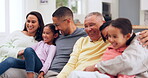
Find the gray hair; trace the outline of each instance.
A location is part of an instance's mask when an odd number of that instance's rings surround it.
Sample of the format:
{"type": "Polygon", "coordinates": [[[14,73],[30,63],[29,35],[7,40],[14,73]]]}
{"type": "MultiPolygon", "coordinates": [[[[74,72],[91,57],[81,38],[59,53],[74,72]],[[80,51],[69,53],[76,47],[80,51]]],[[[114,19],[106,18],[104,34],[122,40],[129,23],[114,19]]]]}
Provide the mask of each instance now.
{"type": "Polygon", "coordinates": [[[102,20],[105,21],[103,15],[101,13],[97,12],[93,12],[89,13],[87,16],[86,14],[85,20],[88,16],[89,17],[93,15],[100,17],[101,17],[102,20]]]}

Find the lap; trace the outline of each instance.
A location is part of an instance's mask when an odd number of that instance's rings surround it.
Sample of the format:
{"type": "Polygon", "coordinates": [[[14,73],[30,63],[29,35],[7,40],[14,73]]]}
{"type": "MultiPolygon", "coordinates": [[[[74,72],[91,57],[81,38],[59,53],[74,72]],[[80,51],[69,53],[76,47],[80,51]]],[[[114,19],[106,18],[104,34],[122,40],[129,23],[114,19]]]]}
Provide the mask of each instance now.
{"type": "Polygon", "coordinates": [[[26,71],[23,69],[19,69],[11,68],[9,69],[5,72],[5,73],[0,76],[0,78],[26,78],[26,71]]]}
{"type": "Polygon", "coordinates": [[[110,78],[110,77],[104,74],[102,74],[96,71],[97,72],[92,72],[78,71],[74,71],[72,72],[71,72],[68,78],[110,78]]]}
{"type": "MultiPolygon", "coordinates": [[[[0,76],[0,78],[26,78],[27,77],[26,72],[26,70],[22,69],[21,69],[12,68],[8,69],[5,73],[0,76]]],[[[45,78],[57,78],[55,77],[59,74],[57,72],[51,71],[49,70],[45,76],[45,78]]],[[[38,74],[35,74],[35,78],[36,78],[38,74]]]]}
{"type": "Polygon", "coordinates": [[[45,76],[45,78],[58,78],[56,77],[58,74],[59,73],[49,70],[45,76]]]}

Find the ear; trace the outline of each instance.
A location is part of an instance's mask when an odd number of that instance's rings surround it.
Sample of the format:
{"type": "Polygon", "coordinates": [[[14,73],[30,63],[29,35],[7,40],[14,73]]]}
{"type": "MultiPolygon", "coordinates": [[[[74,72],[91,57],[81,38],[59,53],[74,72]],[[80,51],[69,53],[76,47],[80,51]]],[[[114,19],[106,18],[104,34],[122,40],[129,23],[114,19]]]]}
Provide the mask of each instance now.
{"type": "Polygon", "coordinates": [[[55,35],[54,33],[54,38],[57,38],[59,34],[57,32],[55,35]]]}
{"type": "Polygon", "coordinates": [[[129,32],[126,36],[127,40],[131,37],[131,34],[129,32]]]}
{"type": "Polygon", "coordinates": [[[71,19],[69,18],[68,17],[67,22],[70,23],[71,19]]]}

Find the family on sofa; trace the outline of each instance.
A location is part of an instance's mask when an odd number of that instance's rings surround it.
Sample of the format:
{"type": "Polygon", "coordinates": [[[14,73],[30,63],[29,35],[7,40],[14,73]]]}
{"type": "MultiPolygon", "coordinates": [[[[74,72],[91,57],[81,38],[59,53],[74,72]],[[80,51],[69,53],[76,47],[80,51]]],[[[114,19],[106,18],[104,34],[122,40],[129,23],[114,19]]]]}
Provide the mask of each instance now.
{"type": "MultiPolygon", "coordinates": [[[[53,58],[50,66],[47,73],[41,70],[40,72],[41,66],[39,70],[40,71],[34,71],[37,69],[33,68],[35,69],[31,71],[24,71],[27,70],[27,66],[22,69],[17,69],[17,67],[15,67],[8,69],[5,73],[1,74],[0,78],[34,78],[32,77],[41,78],[67,78],[71,71],[78,70],[82,71],[86,68],[90,66],[94,68],[95,67],[94,65],[98,63],[101,59],[104,52],[110,44],[108,41],[104,42],[103,38],[101,36],[101,32],[105,38],[106,39],[108,39],[108,27],[104,28],[104,32],[99,30],[99,28],[106,22],[101,14],[97,12],[93,12],[89,14],[85,17],[84,25],[85,27],[84,29],[80,28],[77,28],[73,20],[73,14],[71,10],[69,8],[65,7],[60,7],[52,14],[53,26],[54,24],[56,30],[59,30],[60,34],[56,40],[55,42],[56,48],[56,52],[53,58]],[[39,75],[41,74],[42,76],[39,75]]],[[[40,13],[36,12],[32,11],[34,12],[30,12],[26,17],[26,21],[25,23],[24,30],[22,31],[18,31],[11,34],[10,35],[6,41],[6,43],[1,45],[0,48],[0,60],[1,62],[10,57],[23,59],[26,60],[24,57],[24,50],[28,47],[30,47],[34,45],[39,41],[43,41],[48,39],[47,37],[42,39],[42,34],[44,34],[43,29],[44,25],[42,17],[40,13]]],[[[139,39],[139,43],[145,48],[147,48],[148,44],[148,30],[147,30],[140,32],[138,39],[139,39]]],[[[133,70],[128,69],[136,73],[126,74],[124,75],[133,75],[137,76],[145,70],[140,71],[135,69],[133,70]]],[[[128,53],[130,47],[132,47],[132,44],[125,49],[123,53],[128,53]]],[[[44,66],[44,62],[40,63],[44,66]]],[[[119,74],[117,74],[113,76],[117,76],[119,74]]],[[[27,62],[23,62],[25,63],[26,66],[27,62]]],[[[52,34],[50,33],[45,33],[48,34],[52,34]]],[[[0,71],[2,67],[0,67],[0,71]]],[[[102,69],[102,71],[106,71],[104,70],[102,69]]],[[[42,61],[42,59],[39,60],[42,61]]],[[[113,60],[116,61],[116,59],[113,60]]],[[[112,70],[114,70],[113,67],[112,70]]],[[[34,67],[36,66],[31,66],[34,67]]],[[[116,72],[119,73],[121,72],[116,72]]]]}

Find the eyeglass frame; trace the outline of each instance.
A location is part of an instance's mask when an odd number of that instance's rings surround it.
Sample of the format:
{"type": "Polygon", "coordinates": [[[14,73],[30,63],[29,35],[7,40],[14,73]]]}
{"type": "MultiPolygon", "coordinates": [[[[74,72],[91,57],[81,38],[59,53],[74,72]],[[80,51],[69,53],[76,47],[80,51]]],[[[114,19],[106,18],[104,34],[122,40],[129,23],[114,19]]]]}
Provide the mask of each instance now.
{"type": "Polygon", "coordinates": [[[65,19],[63,20],[59,23],[58,24],[54,23],[53,25],[56,27],[57,27],[62,23],[66,21],[68,19],[65,19]]]}

